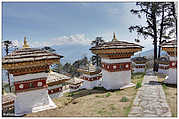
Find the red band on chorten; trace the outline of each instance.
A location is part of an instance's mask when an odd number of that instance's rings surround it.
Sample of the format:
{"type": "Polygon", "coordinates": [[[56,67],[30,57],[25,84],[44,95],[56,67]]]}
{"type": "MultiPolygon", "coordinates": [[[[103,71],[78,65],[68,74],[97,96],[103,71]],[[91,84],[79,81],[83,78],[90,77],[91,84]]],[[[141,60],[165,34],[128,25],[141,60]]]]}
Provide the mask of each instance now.
{"type": "Polygon", "coordinates": [[[168,70],[169,68],[169,66],[159,66],[159,69],[168,70]]]}
{"type": "Polygon", "coordinates": [[[169,66],[169,68],[177,68],[177,61],[170,61],[169,66]]]}
{"type": "Polygon", "coordinates": [[[145,68],[145,65],[136,65],[135,68],[145,68]]]}
{"type": "Polygon", "coordinates": [[[48,94],[52,94],[57,93],[62,91],[62,87],[58,87],[60,88],[56,88],[48,90],[48,94]]]}
{"type": "Polygon", "coordinates": [[[90,77],[83,76],[82,79],[84,80],[91,81],[98,80],[103,76],[90,77]]]}
{"type": "Polygon", "coordinates": [[[28,89],[33,89],[31,90],[38,88],[36,89],[40,88],[47,87],[46,83],[46,79],[48,78],[38,78],[40,79],[30,80],[26,81],[14,82],[15,89],[18,93],[18,91],[23,91],[24,89],[24,91],[28,89]]]}
{"type": "Polygon", "coordinates": [[[131,70],[131,62],[117,63],[112,63],[110,64],[102,62],[101,65],[102,63],[102,67],[103,69],[108,71],[111,72],[125,71],[131,70]]]}

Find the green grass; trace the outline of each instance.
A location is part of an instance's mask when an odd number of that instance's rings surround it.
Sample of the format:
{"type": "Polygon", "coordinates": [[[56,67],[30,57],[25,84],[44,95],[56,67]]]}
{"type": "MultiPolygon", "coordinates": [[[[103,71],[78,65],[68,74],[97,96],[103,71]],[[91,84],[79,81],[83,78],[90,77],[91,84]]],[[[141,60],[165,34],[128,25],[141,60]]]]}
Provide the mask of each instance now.
{"type": "Polygon", "coordinates": [[[142,82],[140,81],[138,81],[136,85],[136,89],[140,88],[142,86],[142,82]]]}
{"type": "Polygon", "coordinates": [[[111,96],[111,94],[109,92],[104,96],[107,97],[111,96]]]}
{"type": "Polygon", "coordinates": [[[162,84],[163,89],[166,90],[167,88],[168,87],[164,84],[162,84]]]}
{"type": "Polygon", "coordinates": [[[130,100],[126,97],[122,97],[120,100],[120,102],[128,102],[130,100]]]}
{"type": "Polygon", "coordinates": [[[102,95],[97,95],[94,97],[100,98],[104,98],[106,96],[102,95]]]}
{"type": "Polygon", "coordinates": [[[96,95],[95,97],[99,98],[103,98],[111,96],[111,93],[109,92],[104,95],[96,95]]]}
{"type": "MultiPolygon", "coordinates": [[[[142,82],[144,78],[145,73],[132,73],[131,75],[131,79],[132,83],[138,84],[136,83],[141,82],[142,82]]],[[[140,85],[139,83],[138,85],[140,85]]]]}
{"type": "Polygon", "coordinates": [[[124,108],[124,112],[125,116],[129,116],[128,115],[131,110],[132,105],[130,105],[124,108]]]}

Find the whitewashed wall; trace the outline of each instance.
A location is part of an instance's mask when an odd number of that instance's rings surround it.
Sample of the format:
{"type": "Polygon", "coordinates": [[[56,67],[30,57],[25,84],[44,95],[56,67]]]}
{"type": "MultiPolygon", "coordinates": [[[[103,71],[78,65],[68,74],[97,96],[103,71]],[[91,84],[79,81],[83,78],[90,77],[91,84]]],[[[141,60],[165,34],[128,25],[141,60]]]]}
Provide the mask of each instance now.
{"type": "Polygon", "coordinates": [[[145,68],[134,68],[134,73],[141,72],[145,72],[145,68]]]}
{"type": "MultiPolygon", "coordinates": [[[[130,84],[131,80],[131,70],[127,71],[111,72],[105,71],[107,70],[102,69],[102,86],[106,89],[108,90],[113,89],[118,89],[123,86],[130,84]]],[[[131,59],[130,58],[118,59],[108,59],[102,58],[102,62],[107,63],[116,63],[131,62],[131,59]]]]}
{"type": "Polygon", "coordinates": [[[170,84],[177,84],[177,70],[175,69],[170,68],[168,71],[168,79],[167,79],[163,82],[170,84]]]}
{"type": "MultiPolygon", "coordinates": [[[[168,73],[168,79],[167,79],[163,82],[170,84],[177,84],[177,69],[175,68],[169,68],[168,73]]],[[[171,57],[170,55],[170,61],[175,61],[178,59],[175,57],[171,57]]]]}
{"type": "Polygon", "coordinates": [[[103,79],[102,83],[103,87],[107,89],[107,90],[114,89],[118,89],[123,86],[130,84],[131,80],[131,70],[127,71],[113,72],[109,72],[103,69],[102,70],[102,75],[103,73],[102,77],[103,79]]]}
{"type": "Polygon", "coordinates": [[[160,73],[168,75],[168,70],[160,69],[159,67],[158,72],[159,73],[160,73]]]}
{"type": "Polygon", "coordinates": [[[93,89],[94,87],[98,87],[100,85],[100,81],[98,80],[90,81],[84,80],[84,82],[82,84],[81,88],[89,89],[93,89]]]}
{"type": "Polygon", "coordinates": [[[55,98],[62,97],[63,96],[63,92],[56,92],[58,93],[54,93],[49,95],[51,99],[52,97],[52,99],[55,98]]]}
{"type": "Polygon", "coordinates": [[[43,108],[43,110],[47,109],[56,108],[56,106],[51,100],[48,95],[48,93],[47,88],[44,89],[36,90],[19,93],[16,93],[15,106],[15,115],[21,115],[30,113],[35,112],[41,111],[43,108]],[[45,106],[46,108],[43,107],[45,106]],[[50,106],[47,106],[48,105],[50,106]],[[37,108],[38,107],[40,108],[37,108]]]}

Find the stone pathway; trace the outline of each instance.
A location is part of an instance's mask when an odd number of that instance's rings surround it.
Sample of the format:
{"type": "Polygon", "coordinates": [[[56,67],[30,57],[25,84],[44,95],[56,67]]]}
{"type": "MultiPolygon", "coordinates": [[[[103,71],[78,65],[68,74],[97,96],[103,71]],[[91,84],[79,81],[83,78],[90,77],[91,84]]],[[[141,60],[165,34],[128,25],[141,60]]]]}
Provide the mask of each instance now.
{"type": "Polygon", "coordinates": [[[148,74],[144,76],[144,79],[142,83],[142,87],[138,89],[138,91],[135,99],[132,106],[131,111],[128,115],[130,117],[171,117],[171,112],[166,100],[165,94],[162,87],[163,86],[158,83],[157,82],[157,78],[156,76],[152,76],[152,72],[149,72],[148,74]]]}

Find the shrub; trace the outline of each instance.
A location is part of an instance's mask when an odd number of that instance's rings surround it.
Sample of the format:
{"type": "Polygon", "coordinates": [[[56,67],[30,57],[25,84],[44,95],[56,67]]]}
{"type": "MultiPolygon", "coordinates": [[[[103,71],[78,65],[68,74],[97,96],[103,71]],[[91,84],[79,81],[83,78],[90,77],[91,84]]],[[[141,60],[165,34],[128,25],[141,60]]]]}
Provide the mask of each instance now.
{"type": "Polygon", "coordinates": [[[140,80],[138,83],[137,81],[136,88],[136,89],[140,88],[142,86],[142,82],[140,80]]]}
{"type": "Polygon", "coordinates": [[[104,95],[97,95],[94,97],[104,98],[104,95]]]}
{"type": "Polygon", "coordinates": [[[106,97],[108,97],[112,95],[108,92],[106,95],[106,97]]]}
{"type": "Polygon", "coordinates": [[[162,86],[163,86],[163,89],[167,89],[167,87],[164,83],[162,86]]]}
{"type": "Polygon", "coordinates": [[[122,97],[120,100],[120,102],[128,102],[130,100],[126,97],[122,97]]]}

